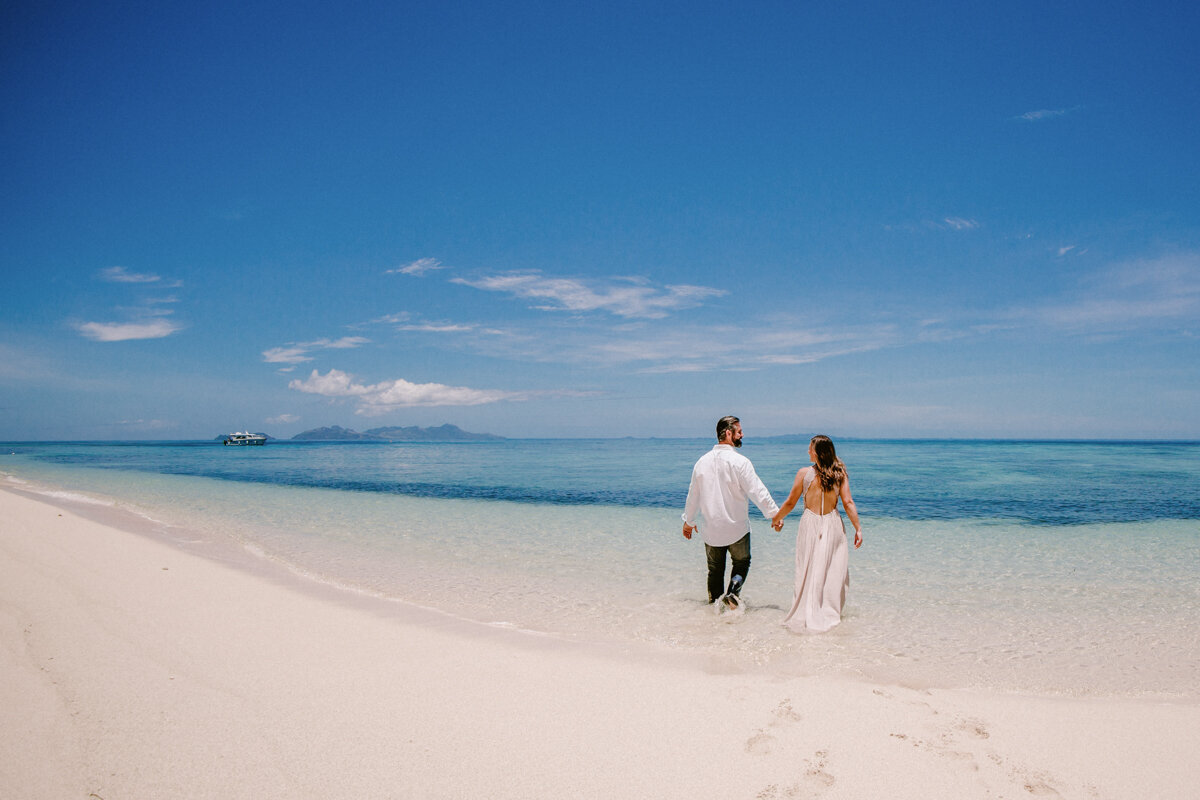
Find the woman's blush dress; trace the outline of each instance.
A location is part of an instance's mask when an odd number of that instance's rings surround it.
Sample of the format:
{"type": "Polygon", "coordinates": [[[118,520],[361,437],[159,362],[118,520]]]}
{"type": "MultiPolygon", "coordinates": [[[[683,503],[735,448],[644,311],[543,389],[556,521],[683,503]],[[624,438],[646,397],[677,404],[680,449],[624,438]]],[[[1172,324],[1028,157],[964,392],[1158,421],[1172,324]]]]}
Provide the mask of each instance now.
{"type": "MultiPolygon", "coordinates": [[[[848,562],[849,548],[842,520],[835,502],[833,510],[824,514],[805,508],[799,522],[796,546],[794,603],[782,623],[795,633],[818,633],[827,631],[839,623],[849,582],[848,562]]],[[[806,494],[814,474],[810,473],[805,480],[804,490],[806,494]]]]}

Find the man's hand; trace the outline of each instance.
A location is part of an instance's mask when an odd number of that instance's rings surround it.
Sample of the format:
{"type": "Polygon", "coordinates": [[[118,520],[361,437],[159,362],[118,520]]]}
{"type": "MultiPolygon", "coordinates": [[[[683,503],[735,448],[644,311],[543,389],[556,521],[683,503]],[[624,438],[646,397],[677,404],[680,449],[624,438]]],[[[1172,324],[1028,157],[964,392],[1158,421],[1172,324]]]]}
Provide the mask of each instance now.
{"type": "Polygon", "coordinates": [[[682,531],[684,538],[691,540],[693,532],[697,529],[696,527],[685,523],[683,526],[682,531]]]}

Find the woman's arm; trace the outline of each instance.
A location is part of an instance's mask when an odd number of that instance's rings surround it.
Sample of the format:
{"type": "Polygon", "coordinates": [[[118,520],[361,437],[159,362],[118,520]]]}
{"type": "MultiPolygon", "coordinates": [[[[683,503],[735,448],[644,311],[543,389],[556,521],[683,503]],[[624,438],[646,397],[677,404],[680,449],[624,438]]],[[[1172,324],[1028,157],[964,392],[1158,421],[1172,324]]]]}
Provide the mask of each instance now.
{"type": "Polygon", "coordinates": [[[848,476],[842,480],[840,491],[840,496],[843,506],[855,529],[855,537],[854,544],[855,548],[861,547],[863,540],[860,521],[858,515],[856,506],[852,497],[848,482],[848,476]]]}
{"type": "Polygon", "coordinates": [[[783,520],[794,508],[803,495],[803,490],[804,476],[809,467],[804,467],[799,470],[795,478],[793,486],[788,497],[775,515],[772,520],[772,527],[777,531],[782,530],[783,520]]]}

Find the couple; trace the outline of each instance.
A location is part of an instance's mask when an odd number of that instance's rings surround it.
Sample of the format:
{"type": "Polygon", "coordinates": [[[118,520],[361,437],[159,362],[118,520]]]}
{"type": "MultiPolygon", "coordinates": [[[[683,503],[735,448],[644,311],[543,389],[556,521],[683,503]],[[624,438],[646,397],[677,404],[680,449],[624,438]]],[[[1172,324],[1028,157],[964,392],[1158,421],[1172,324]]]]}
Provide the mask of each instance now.
{"type": "Polygon", "coordinates": [[[719,601],[729,610],[740,608],[739,595],[750,565],[750,530],[747,501],[751,498],[777,531],[782,530],[783,519],[803,498],[804,508],[797,535],[794,601],[783,623],[796,632],[824,632],[839,623],[849,581],[847,540],[837,506],[840,499],[855,529],[855,548],[862,546],[861,527],[843,463],[837,457],[832,441],[826,436],[814,436],[809,445],[809,456],[814,465],[799,470],[788,498],[780,509],[757,475],[749,459],[735,451],[742,445],[742,430],[738,417],[726,416],[716,426],[718,445],[699,459],[694,467],[683,517],[683,536],[691,540],[698,515],[705,520],[702,536],[707,554],[709,603],[719,601]],[[724,580],[727,551],[732,560],[732,573],[727,589],[724,580]]]}

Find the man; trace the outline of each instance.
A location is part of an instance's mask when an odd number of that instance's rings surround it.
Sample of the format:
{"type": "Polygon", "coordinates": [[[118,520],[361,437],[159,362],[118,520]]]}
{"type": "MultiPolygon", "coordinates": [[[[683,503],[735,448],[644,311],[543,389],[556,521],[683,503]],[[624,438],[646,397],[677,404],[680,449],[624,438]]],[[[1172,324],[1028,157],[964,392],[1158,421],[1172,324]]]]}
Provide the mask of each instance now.
{"type": "Polygon", "coordinates": [[[697,515],[704,517],[702,533],[707,555],[709,604],[721,599],[726,608],[735,609],[739,607],[739,595],[750,566],[750,532],[748,500],[752,499],[767,519],[772,519],[779,510],[771,495],[757,475],[750,460],[736,451],[742,444],[742,430],[739,418],[726,415],[716,425],[718,444],[695,463],[683,516],[683,536],[690,540],[696,528],[697,515]],[[732,558],[732,569],[728,588],[723,591],[726,560],[726,552],[732,558]]]}

